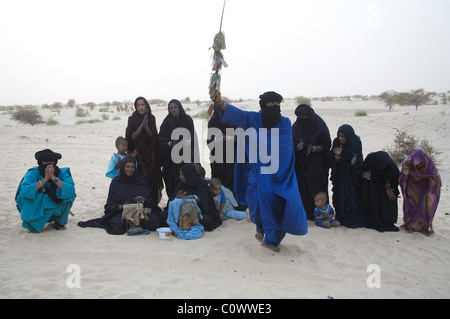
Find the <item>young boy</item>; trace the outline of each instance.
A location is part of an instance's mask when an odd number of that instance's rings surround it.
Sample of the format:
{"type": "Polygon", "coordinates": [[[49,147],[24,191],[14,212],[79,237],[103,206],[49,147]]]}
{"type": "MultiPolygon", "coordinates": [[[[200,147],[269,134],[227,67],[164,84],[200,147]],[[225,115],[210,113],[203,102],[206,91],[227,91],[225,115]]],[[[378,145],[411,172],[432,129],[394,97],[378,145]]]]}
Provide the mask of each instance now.
{"type": "Polygon", "coordinates": [[[210,191],[219,213],[222,220],[228,219],[232,219],[241,220],[247,218],[247,212],[243,211],[239,211],[235,210],[230,198],[226,198],[224,191],[222,189],[221,181],[215,177],[210,180],[210,191]]]}
{"type": "Polygon", "coordinates": [[[130,155],[127,153],[128,147],[128,141],[123,137],[119,136],[116,140],[115,145],[118,153],[114,153],[111,157],[106,174],[107,177],[113,178],[117,176],[120,172],[119,167],[120,169],[120,162],[121,160],[130,155]]]}
{"type": "Polygon", "coordinates": [[[327,195],[324,191],[319,193],[314,196],[315,206],[314,214],[315,218],[315,224],[320,227],[327,228],[333,227],[337,227],[341,224],[336,220],[334,219],[335,213],[333,209],[327,202],[327,195]]]}

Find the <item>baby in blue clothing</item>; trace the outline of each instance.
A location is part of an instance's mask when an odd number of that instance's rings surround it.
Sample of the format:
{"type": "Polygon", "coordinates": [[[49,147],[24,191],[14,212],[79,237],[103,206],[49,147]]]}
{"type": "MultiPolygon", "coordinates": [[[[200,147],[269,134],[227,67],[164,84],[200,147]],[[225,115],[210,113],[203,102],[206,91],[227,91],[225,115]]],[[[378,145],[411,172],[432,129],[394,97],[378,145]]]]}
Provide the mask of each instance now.
{"type": "Polygon", "coordinates": [[[341,224],[335,219],[335,214],[334,210],[327,202],[328,198],[326,192],[321,192],[316,194],[314,198],[315,204],[314,214],[315,218],[315,222],[317,226],[325,228],[337,227],[341,224]]]}
{"type": "Polygon", "coordinates": [[[222,221],[229,219],[244,220],[247,216],[247,211],[239,211],[235,210],[233,203],[237,206],[237,202],[231,192],[230,196],[232,196],[232,198],[226,196],[221,183],[220,179],[216,178],[212,178],[210,181],[210,191],[212,196],[220,215],[222,221]]]}

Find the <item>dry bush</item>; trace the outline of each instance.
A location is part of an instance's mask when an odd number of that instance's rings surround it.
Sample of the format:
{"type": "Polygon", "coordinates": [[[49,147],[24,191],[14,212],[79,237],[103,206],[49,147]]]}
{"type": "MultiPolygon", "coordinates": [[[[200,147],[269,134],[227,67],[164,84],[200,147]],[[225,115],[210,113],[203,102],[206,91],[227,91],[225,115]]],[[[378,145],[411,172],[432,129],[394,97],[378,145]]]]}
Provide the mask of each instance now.
{"type": "Polygon", "coordinates": [[[12,118],[20,123],[27,124],[31,124],[31,125],[43,123],[43,119],[38,110],[34,107],[30,107],[16,106],[16,111],[12,113],[12,118]]]}
{"type": "Polygon", "coordinates": [[[439,165],[439,161],[435,158],[442,153],[438,151],[430,144],[429,140],[423,140],[419,142],[414,136],[409,134],[403,130],[397,130],[394,141],[393,147],[387,149],[387,151],[391,157],[397,164],[401,164],[407,156],[414,152],[414,150],[418,148],[422,148],[434,161],[435,165],[439,165]]]}

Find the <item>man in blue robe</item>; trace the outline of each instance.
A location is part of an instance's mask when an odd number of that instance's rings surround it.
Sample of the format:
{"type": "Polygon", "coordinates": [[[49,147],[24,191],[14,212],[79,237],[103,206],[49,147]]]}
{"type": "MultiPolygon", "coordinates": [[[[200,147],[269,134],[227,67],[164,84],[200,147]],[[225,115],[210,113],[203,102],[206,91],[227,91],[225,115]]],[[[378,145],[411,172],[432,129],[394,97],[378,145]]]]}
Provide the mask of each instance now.
{"type": "Polygon", "coordinates": [[[281,116],[280,105],[282,96],[274,92],[267,92],[260,96],[261,112],[247,112],[239,109],[223,101],[220,93],[213,97],[215,113],[219,113],[221,121],[236,126],[245,130],[245,141],[238,136],[238,140],[245,145],[238,148],[235,167],[235,194],[238,201],[249,207],[251,221],[256,224],[256,238],[264,246],[275,251],[279,251],[279,245],[287,233],[300,236],[307,234],[307,219],[298,188],[297,181],[294,169],[295,155],[293,146],[291,122],[288,118],[281,116]]]}
{"type": "Polygon", "coordinates": [[[61,159],[62,155],[47,149],[34,154],[39,166],[28,170],[28,171],[22,179],[17,190],[15,199],[17,208],[20,213],[23,222],[22,226],[31,232],[36,233],[40,232],[45,225],[50,222],[54,222],[53,227],[58,230],[64,230],[68,220],[68,216],[76,196],[75,192],[74,183],[69,168],[60,168],[56,166],[58,159],[61,159]]]}

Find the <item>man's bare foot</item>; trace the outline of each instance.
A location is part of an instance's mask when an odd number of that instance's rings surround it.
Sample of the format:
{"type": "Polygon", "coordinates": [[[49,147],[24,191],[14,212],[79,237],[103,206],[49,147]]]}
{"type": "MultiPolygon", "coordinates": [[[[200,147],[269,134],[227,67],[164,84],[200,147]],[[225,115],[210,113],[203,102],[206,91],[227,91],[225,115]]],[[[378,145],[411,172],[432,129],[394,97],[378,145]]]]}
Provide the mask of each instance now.
{"type": "Polygon", "coordinates": [[[258,233],[258,231],[255,235],[255,238],[261,243],[263,243],[264,237],[265,234],[263,233],[258,233]]]}
{"type": "Polygon", "coordinates": [[[267,248],[275,252],[279,252],[280,250],[281,249],[277,246],[272,245],[268,245],[263,242],[261,244],[262,246],[267,248]]]}

